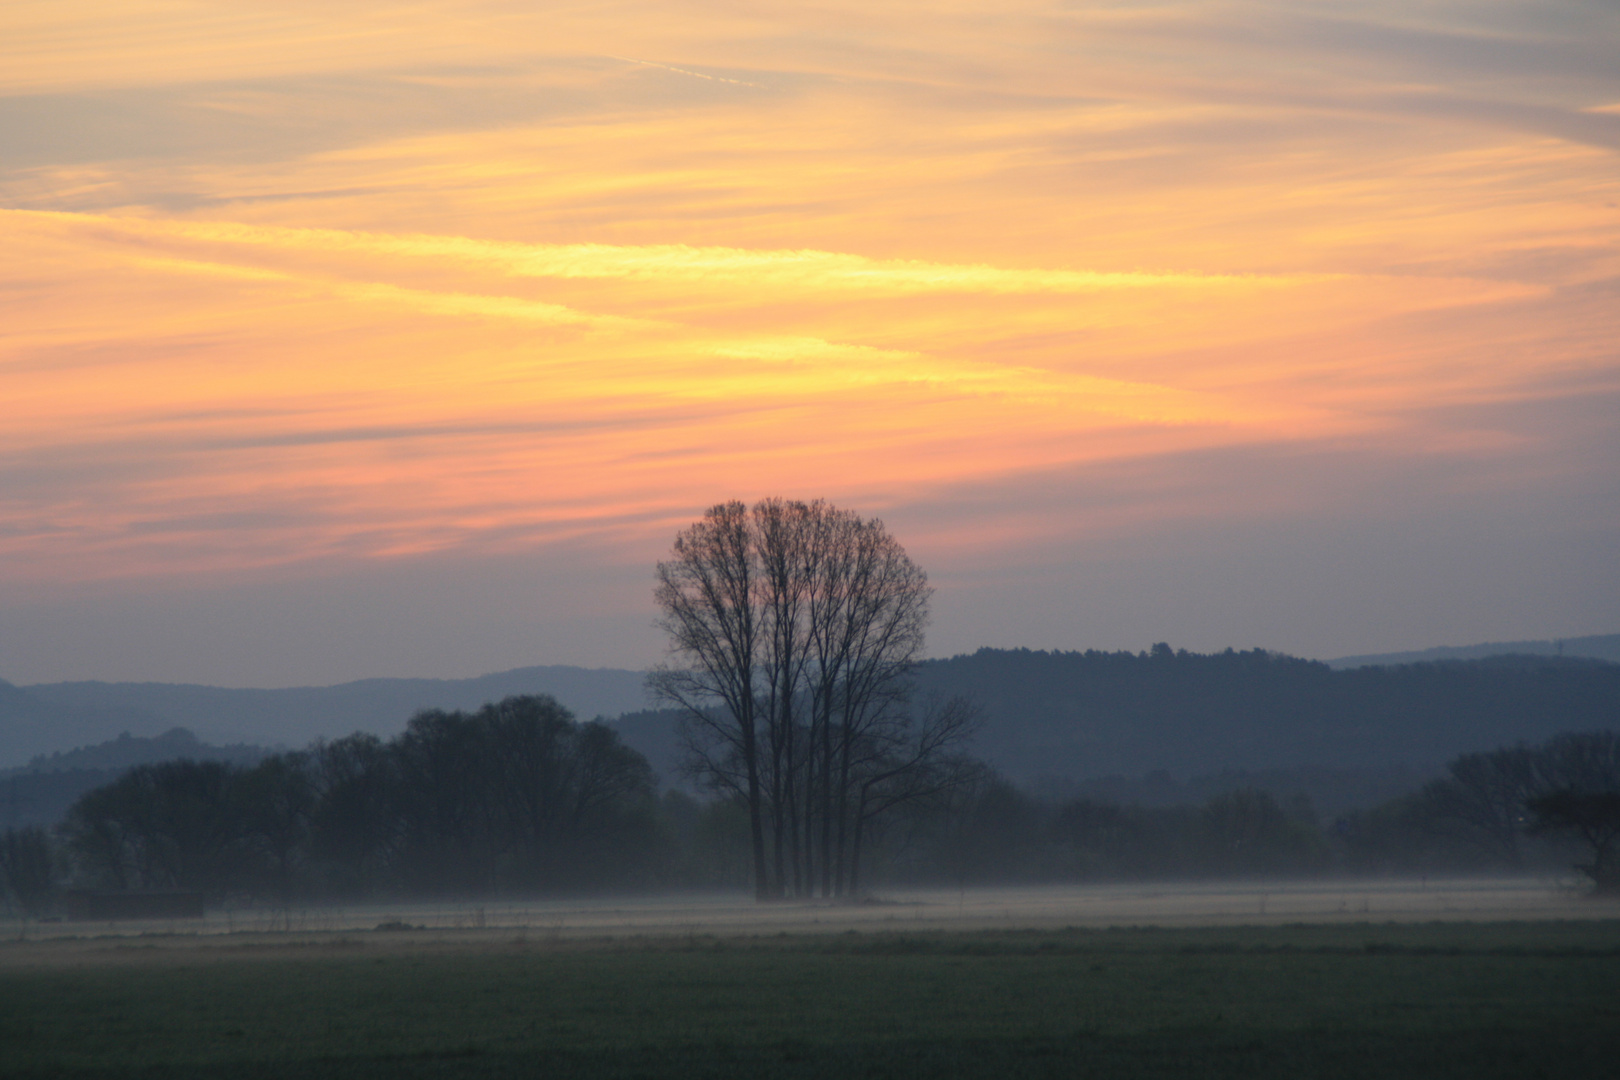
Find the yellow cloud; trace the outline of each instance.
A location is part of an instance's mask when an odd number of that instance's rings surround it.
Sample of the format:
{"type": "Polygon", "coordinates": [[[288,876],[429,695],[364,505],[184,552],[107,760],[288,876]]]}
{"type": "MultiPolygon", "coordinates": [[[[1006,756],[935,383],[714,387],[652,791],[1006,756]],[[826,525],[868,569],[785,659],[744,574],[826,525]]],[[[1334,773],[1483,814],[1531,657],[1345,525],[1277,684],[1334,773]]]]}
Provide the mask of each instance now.
{"type": "Polygon", "coordinates": [[[697,248],[684,245],[621,246],[598,244],[546,245],[415,234],[391,235],[322,229],[300,229],[221,222],[157,221],[30,211],[10,211],[134,234],[284,250],[400,256],[430,261],[446,259],[489,266],[509,274],[538,277],[726,283],[745,282],[756,287],[854,291],[891,294],[970,292],[993,294],[1088,293],[1109,289],[1176,288],[1255,289],[1333,281],[1343,275],[1323,274],[1282,275],[1008,269],[981,264],[945,264],[914,260],[880,260],[847,253],[813,250],[758,251],[721,247],[697,248]]]}

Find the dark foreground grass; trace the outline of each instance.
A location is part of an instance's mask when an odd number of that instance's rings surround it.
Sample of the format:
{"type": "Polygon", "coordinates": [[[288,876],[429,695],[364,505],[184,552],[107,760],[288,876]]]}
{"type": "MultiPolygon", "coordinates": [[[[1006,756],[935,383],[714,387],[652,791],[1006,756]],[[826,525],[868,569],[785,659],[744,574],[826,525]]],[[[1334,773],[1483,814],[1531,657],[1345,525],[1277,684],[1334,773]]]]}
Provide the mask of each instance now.
{"type": "Polygon", "coordinates": [[[177,946],[173,941],[99,943],[70,962],[54,962],[35,947],[25,962],[7,962],[0,945],[0,1075],[8,1077],[785,1077],[1489,1077],[1610,1078],[1620,1075],[1620,920],[1571,923],[975,933],[549,943],[523,940],[410,942],[407,935],[335,935],[325,943],[177,946]]]}

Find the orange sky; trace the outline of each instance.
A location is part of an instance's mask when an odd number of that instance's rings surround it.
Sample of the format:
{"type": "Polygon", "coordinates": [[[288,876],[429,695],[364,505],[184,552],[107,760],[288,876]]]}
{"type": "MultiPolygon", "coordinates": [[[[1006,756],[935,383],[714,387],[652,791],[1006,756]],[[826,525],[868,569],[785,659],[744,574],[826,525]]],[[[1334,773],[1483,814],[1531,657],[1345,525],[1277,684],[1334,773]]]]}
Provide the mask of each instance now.
{"type": "Polygon", "coordinates": [[[673,3],[252,4],[29,1],[0,10],[0,677],[20,682],[85,676],[283,684],[382,674],[469,674],[523,663],[650,664],[650,567],[680,526],[723,497],[818,496],[885,518],[940,585],[933,647],[1272,647],[1309,655],[1620,630],[1615,406],[1620,403],[1620,15],[1603,3],[673,3]]]}

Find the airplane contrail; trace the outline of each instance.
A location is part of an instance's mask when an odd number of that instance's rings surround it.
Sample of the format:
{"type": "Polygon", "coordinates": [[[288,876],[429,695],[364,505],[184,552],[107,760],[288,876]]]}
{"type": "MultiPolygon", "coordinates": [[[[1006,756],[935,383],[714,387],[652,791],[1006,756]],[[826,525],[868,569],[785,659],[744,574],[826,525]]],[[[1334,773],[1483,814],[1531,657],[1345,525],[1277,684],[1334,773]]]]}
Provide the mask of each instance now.
{"type": "Polygon", "coordinates": [[[665,64],[633,58],[609,55],[609,58],[625,62],[658,68],[703,79],[757,88],[765,88],[760,84],[706,74],[665,64]]]}

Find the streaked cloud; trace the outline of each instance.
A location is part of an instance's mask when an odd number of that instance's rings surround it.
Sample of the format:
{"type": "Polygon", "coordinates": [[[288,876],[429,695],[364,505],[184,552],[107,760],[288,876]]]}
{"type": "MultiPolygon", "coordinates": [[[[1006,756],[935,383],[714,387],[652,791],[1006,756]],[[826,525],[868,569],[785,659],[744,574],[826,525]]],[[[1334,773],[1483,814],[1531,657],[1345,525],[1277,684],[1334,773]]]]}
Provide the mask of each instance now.
{"type": "MultiPolygon", "coordinates": [[[[717,497],[817,494],[895,517],[946,578],[969,583],[1091,535],[1106,543],[1266,519],[1317,537],[1331,509],[1303,495],[1318,469],[1371,513],[1395,460],[1433,480],[1406,515],[1490,481],[1537,488],[1536,506],[1618,464],[1612,441],[1571,457],[1549,403],[1620,389],[1615,312],[1620,293],[1620,76],[1613,65],[1620,15],[1583,0],[1344,4],[959,2],[739,8],[706,0],[539,8],[505,0],[414,6],[23,1],[0,13],[0,386],[10,414],[0,434],[0,597],[84,588],[162,591],[196,575],[286,582],[412,560],[437,568],[569,551],[569,567],[638,574],[680,524],[717,497]],[[1244,461],[1273,479],[1253,486],[1210,478],[1244,461]]],[[[1315,625],[1301,612],[1293,648],[1361,652],[1433,643],[1315,625]]],[[[1504,627],[1505,637],[1610,630],[1611,626],[1504,627]]]]}

